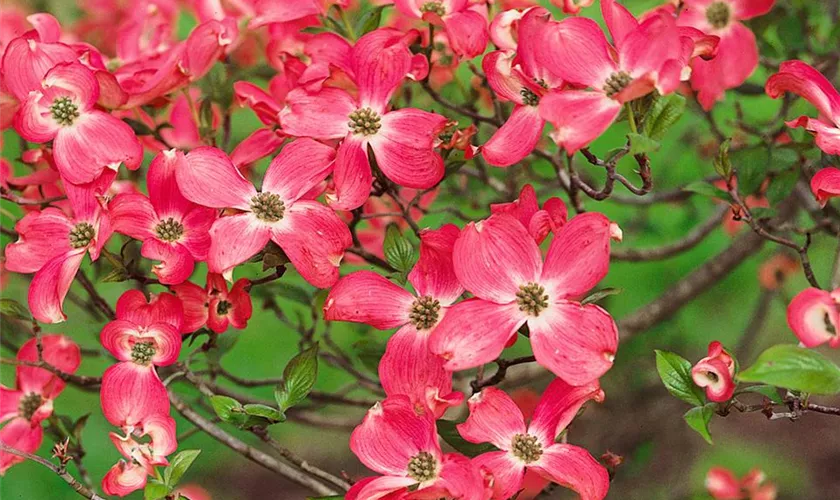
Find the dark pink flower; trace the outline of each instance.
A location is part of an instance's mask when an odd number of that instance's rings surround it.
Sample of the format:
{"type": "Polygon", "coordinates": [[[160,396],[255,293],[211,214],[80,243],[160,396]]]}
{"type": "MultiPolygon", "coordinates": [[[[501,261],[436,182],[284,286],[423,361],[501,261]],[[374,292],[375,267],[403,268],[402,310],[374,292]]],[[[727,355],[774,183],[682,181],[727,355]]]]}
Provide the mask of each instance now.
{"type": "Polygon", "coordinates": [[[333,176],[336,192],[328,198],[333,208],[349,210],[361,206],[369,196],[373,180],[368,153],[372,149],[378,166],[389,179],[402,186],[424,189],[434,186],[442,179],[444,171],[443,159],[432,149],[439,132],[446,123],[446,118],[440,115],[411,108],[388,111],[388,100],[407,75],[424,75],[427,71],[425,56],[412,56],[407,43],[417,34],[406,34],[390,29],[378,29],[361,37],[351,51],[350,66],[358,91],[358,99],[342,89],[325,87],[315,94],[298,87],[286,96],[286,106],[280,113],[283,130],[289,135],[322,139],[343,139],[338,151],[333,176]]]}
{"type": "Polygon", "coordinates": [[[692,369],[692,378],[697,385],[705,389],[707,398],[714,402],[725,402],[732,398],[736,387],[734,380],[735,370],[735,362],[718,341],[712,341],[708,347],[708,356],[697,362],[692,369]]]}
{"type": "Polygon", "coordinates": [[[840,196],[840,169],[833,167],[825,167],[817,172],[811,180],[810,186],[815,197],[821,206],[825,206],[829,199],[835,197],[840,196]]]}
{"type": "Polygon", "coordinates": [[[172,290],[181,301],[184,309],[184,323],[181,328],[182,332],[193,332],[205,325],[216,333],[224,333],[230,325],[238,329],[244,329],[252,314],[252,305],[248,290],[251,282],[244,278],[237,280],[229,292],[227,283],[221,275],[210,273],[207,277],[206,288],[202,288],[191,282],[187,282],[171,287],[172,290]]]}
{"type": "Polygon", "coordinates": [[[389,340],[385,353],[379,365],[380,380],[387,395],[407,395],[419,412],[429,411],[436,416],[442,415],[448,407],[459,404],[464,399],[461,393],[452,391],[452,377],[450,372],[444,369],[444,360],[429,351],[430,336],[453,302],[464,292],[455,275],[452,262],[452,250],[459,233],[457,226],[449,224],[437,230],[426,230],[421,233],[420,259],[407,277],[416,291],[415,295],[372,271],[357,271],[341,279],[333,287],[324,304],[324,319],[366,323],[381,329],[400,328],[389,340]]]}
{"type": "Polygon", "coordinates": [[[109,495],[125,496],[134,491],[144,488],[149,475],[155,476],[155,466],[163,466],[170,465],[166,457],[177,449],[175,420],[166,414],[156,414],[146,418],[136,426],[130,429],[124,429],[125,435],[110,433],[111,441],[126,460],[121,460],[110,469],[103,478],[102,485],[103,491],[109,495]],[[145,442],[139,442],[134,438],[149,437],[145,442]]]}
{"type": "Polygon", "coordinates": [[[217,216],[216,210],[195,204],[184,198],[177,186],[175,173],[178,168],[187,168],[184,154],[174,149],[159,153],[149,166],[147,177],[148,198],[141,194],[122,194],[115,197],[108,206],[113,230],[143,242],[141,253],[145,258],[162,261],[152,269],[164,285],[177,284],[186,281],[193,272],[195,261],[203,261],[207,259],[211,241],[209,231],[217,216]]]}
{"type": "Polygon", "coordinates": [[[447,360],[445,368],[455,371],[479,366],[497,358],[522,325],[528,324],[531,344],[537,362],[573,385],[582,385],[598,379],[612,366],[618,343],[616,324],[605,310],[594,304],[582,305],[577,301],[606,275],[609,265],[610,238],[618,228],[600,213],[586,213],[574,217],[554,237],[544,262],[536,242],[521,223],[508,214],[496,214],[486,220],[466,225],[456,243],[453,257],[456,275],[465,288],[475,296],[452,306],[431,335],[430,349],[447,360]]]}
{"type": "Polygon", "coordinates": [[[90,252],[91,259],[95,261],[111,234],[109,218],[100,204],[100,198],[107,190],[116,173],[108,169],[96,182],[80,186],[66,184],[67,193],[74,216],[69,216],[59,209],[50,207],[38,212],[31,212],[18,221],[15,228],[19,236],[17,241],[8,245],[5,250],[6,268],[14,272],[35,274],[29,289],[28,297],[29,307],[34,318],[44,323],[55,323],[64,321],[66,317],[63,311],[63,301],[86,253],[90,252]]]}
{"type": "Polygon", "coordinates": [[[53,154],[57,168],[65,181],[74,184],[92,183],[106,168],[116,170],[123,163],[131,170],[137,169],[142,161],[142,147],[129,126],[117,118],[95,108],[99,95],[99,84],[91,70],[79,63],[62,63],[49,70],[40,83],[39,89],[30,93],[23,101],[15,119],[15,128],[26,140],[37,143],[53,141],[53,154]]]}
{"type": "Polygon", "coordinates": [[[187,155],[183,167],[176,170],[178,186],[186,198],[203,206],[233,209],[237,213],[217,219],[210,230],[211,242],[208,263],[211,272],[223,274],[230,281],[234,267],[246,261],[261,250],[271,239],[279,245],[300,274],[311,284],[323,288],[331,286],[338,278],[338,267],[346,249],[353,244],[349,230],[330,208],[304,196],[332,171],[335,155],[334,149],[310,139],[303,138],[289,143],[271,163],[259,191],[239,172],[225,153],[216,148],[206,147],[195,149],[187,155]]]}
{"type": "Polygon", "coordinates": [[[551,233],[556,234],[567,221],[567,208],[561,199],[555,197],[549,198],[541,210],[532,184],[526,184],[522,189],[518,198],[514,202],[491,204],[490,209],[492,214],[504,213],[510,215],[520,221],[539,245],[551,233]]]}
{"type": "Polygon", "coordinates": [[[405,498],[399,495],[415,485],[415,498],[457,498],[463,500],[481,500],[485,499],[483,479],[470,460],[458,454],[443,454],[438,441],[434,417],[428,412],[416,414],[414,404],[405,396],[393,396],[371,407],[360,425],[351,433],[350,448],[365,466],[382,475],[378,477],[364,479],[356,483],[347,494],[347,500],[372,500],[388,498],[405,498]]]}
{"type": "Polygon", "coordinates": [[[609,474],[583,447],[555,442],[555,438],[566,428],[583,405],[591,399],[602,402],[604,395],[597,381],[576,388],[556,378],[545,390],[531,421],[527,426],[522,413],[511,398],[501,390],[489,386],[468,399],[470,414],[465,422],[456,427],[465,440],[476,443],[491,443],[501,450],[480,454],[473,462],[493,477],[493,499],[511,499],[523,486],[526,471],[533,471],[551,481],[572,489],[579,494],[582,500],[602,500],[609,490],[609,474]]]}
{"type": "MultiPolygon", "coordinates": [[[[771,76],[766,83],[766,92],[770,97],[777,98],[786,92],[791,92],[801,96],[817,108],[819,114],[817,118],[802,116],[786,123],[791,127],[802,127],[816,135],[815,140],[818,147],[828,155],[840,155],[840,93],[824,75],[803,61],[785,61],[780,67],[779,72],[771,76]]],[[[812,181],[812,190],[817,194],[812,181]]],[[[817,199],[823,203],[825,199],[821,200],[817,199]]]]}
{"type": "Polygon", "coordinates": [[[840,336],[838,336],[838,328],[840,328],[840,313],[838,313],[838,303],[840,303],[840,294],[837,290],[829,292],[815,288],[807,288],[795,296],[788,306],[787,311],[787,321],[789,326],[803,345],[807,347],[815,347],[827,342],[833,348],[840,347],[840,336]]]}
{"type": "Polygon", "coordinates": [[[693,27],[709,35],[714,35],[720,38],[716,56],[711,59],[694,59],[691,64],[691,86],[698,92],[697,99],[706,111],[711,109],[715,102],[723,99],[726,90],[739,86],[749,77],[758,65],[758,50],[754,34],[741,21],[766,14],[773,6],[775,0],[686,0],[677,20],[678,25],[693,27]]]}
{"type": "MultiPolygon", "coordinates": [[[[22,365],[16,367],[16,386],[12,390],[0,384],[0,423],[7,422],[0,432],[0,440],[6,445],[26,453],[35,453],[43,440],[41,422],[53,413],[53,400],[63,391],[65,384],[58,376],[45,369],[22,365]]],[[[43,349],[41,356],[44,361],[66,373],[74,373],[81,362],[80,348],[70,339],[62,335],[43,335],[40,340],[43,349]]],[[[21,346],[17,355],[17,361],[37,362],[39,358],[37,340],[34,337],[21,346]]],[[[4,474],[12,465],[22,462],[24,458],[0,451],[0,475],[4,474]]]]}
{"type": "Polygon", "coordinates": [[[482,2],[471,2],[467,0],[395,0],[394,4],[402,15],[417,19],[421,19],[443,27],[449,39],[450,46],[457,55],[468,58],[473,58],[483,53],[486,47],[489,36],[487,14],[487,6],[482,2]]]}
{"type": "Polygon", "coordinates": [[[551,0],[551,3],[556,6],[562,8],[563,12],[567,14],[578,14],[583,7],[587,7],[591,6],[594,2],[594,0],[551,0]]]}
{"type": "Polygon", "coordinates": [[[607,41],[599,26],[592,19],[573,17],[557,22],[548,21],[546,14],[542,27],[532,38],[535,62],[553,75],[555,79],[586,90],[557,90],[550,92],[540,100],[539,110],[541,117],[555,126],[551,135],[555,142],[570,155],[589,144],[611,125],[618,115],[624,103],[656,91],[663,95],[671,93],[679,86],[683,71],[694,52],[695,43],[692,38],[680,32],[672,16],[664,13],[657,13],[640,22],[614,0],[601,1],[602,12],[612,36],[614,48],[607,41]]]}

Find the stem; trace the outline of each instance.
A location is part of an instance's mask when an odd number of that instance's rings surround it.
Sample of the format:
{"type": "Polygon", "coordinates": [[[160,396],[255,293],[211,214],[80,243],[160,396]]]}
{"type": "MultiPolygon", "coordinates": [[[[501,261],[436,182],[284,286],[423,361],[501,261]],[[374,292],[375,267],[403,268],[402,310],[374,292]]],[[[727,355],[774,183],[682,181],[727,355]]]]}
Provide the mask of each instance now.
{"type": "Polygon", "coordinates": [[[625,105],[625,110],[626,108],[628,122],[632,133],[637,134],[638,132],[634,112],[629,101],[625,105]]]}

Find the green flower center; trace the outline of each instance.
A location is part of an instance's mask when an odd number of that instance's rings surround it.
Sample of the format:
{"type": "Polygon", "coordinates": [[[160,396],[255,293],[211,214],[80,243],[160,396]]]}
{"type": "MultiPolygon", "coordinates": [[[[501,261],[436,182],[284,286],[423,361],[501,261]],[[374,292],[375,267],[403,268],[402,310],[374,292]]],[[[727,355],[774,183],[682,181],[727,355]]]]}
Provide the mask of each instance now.
{"type": "Polygon", "coordinates": [[[148,365],[156,353],[155,345],[151,342],[136,342],[132,348],[131,358],[134,362],[143,365],[148,365]]]}
{"type": "Polygon", "coordinates": [[[439,312],[441,307],[439,301],[429,296],[424,296],[415,300],[411,308],[410,317],[410,322],[419,330],[423,330],[428,329],[435,325],[439,317],[439,312]]]}
{"type": "Polygon", "coordinates": [[[250,199],[251,209],[258,219],[267,222],[277,222],[283,218],[285,211],[285,206],[279,195],[272,193],[260,193],[250,199]]]}
{"type": "Polygon", "coordinates": [[[95,236],[95,230],[93,226],[86,222],[82,222],[75,225],[68,235],[70,246],[75,249],[85,247],[89,245],[95,236]]]}
{"type": "Polygon", "coordinates": [[[155,228],[155,232],[160,239],[165,241],[172,242],[176,241],[181,238],[184,232],[184,228],[183,224],[171,217],[160,221],[155,228]]]}
{"type": "Polygon", "coordinates": [[[348,126],[354,134],[360,134],[366,136],[375,135],[381,127],[381,116],[370,108],[366,107],[353,111],[349,116],[348,126]]]}
{"type": "Polygon", "coordinates": [[[518,458],[527,464],[537,461],[543,453],[542,445],[538,441],[536,437],[528,434],[516,434],[512,440],[511,452],[518,458]]]}
{"type": "Polygon", "coordinates": [[[630,84],[632,81],[631,75],[624,71],[619,71],[611,74],[604,84],[603,89],[607,96],[611,97],[618,93],[630,84]]]}
{"type": "Polygon", "coordinates": [[[68,97],[60,97],[55,99],[50,107],[53,119],[62,126],[67,126],[72,125],[76,118],[80,116],[78,106],[68,97]]]}
{"type": "Polygon", "coordinates": [[[706,10],[706,16],[709,23],[716,29],[721,29],[725,27],[729,24],[731,15],[731,8],[724,2],[714,2],[706,10]]]}
{"type": "Polygon", "coordinates": [[[32,392],[22,396],[19,402],[19,413],[25,420],[31,420],[31,419],[44,402],[44,400],[40,394],[32,392]]]}
{"type": "Polygon", "coordinates": [[[540,98],[534,92],[527,88],[523,88],[519,91],[523,99],[524,104],[530,106],[538,106],[540,98]]]}
{"type": "Polygon", "coordinates": [[[536,283],[529,283],[519,287],[519,291],[516,293],[517,301],[520,310],[536,317],[545,309],[548,307],[548,302],[549,298],[545,291],[544,287],[536,283]]]}
{"type": "Polygon", "coordinates": [[[446,11],[442,1],[435,0],[431,0],[423,4],[420,9],[423,13],[429,12],[442,16],[446,14],[446,11]]]}
{"type": "Polygon", "coordinates": [[[217,307],[217,314],[222,315],[224,315],[228,313],[232,306],[233,305],[229,302],[225,300],[222,300],[218,302],[217,307]]]}
{"type": "Polygon", "coordinates": [[[409,477],[419,482],[423,482],[431,480],[435,478],[437,465],[435,458],[429,453],[424,451],[419,453],[410,459],[407,469],[409,477]]]}

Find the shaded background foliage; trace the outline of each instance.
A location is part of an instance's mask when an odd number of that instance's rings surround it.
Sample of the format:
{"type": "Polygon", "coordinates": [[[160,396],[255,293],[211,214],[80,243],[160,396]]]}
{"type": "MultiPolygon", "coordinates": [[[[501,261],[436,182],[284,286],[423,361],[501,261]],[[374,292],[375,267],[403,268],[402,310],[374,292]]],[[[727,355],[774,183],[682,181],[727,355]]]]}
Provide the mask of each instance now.
{"type": "MultiPolygon", "coordinates": [[[[602,405],[591,404],[570,430],[574,441],[597,455],[608,450],[626,457],[612,485],[610,498],[643,499],[707,498],[702,480],[711,465],[724,465],[740,475],[758,466],[779,486],[780,498],[840,498],[840,434],[833,418],[809,413],[798,422],[768,421],[759,414],[734,414],[712,422],[713,447],[708,445],[681,420],[687,405],[669,396],[657,377],[653,349],[673,350],[694,361],[704,356],[708,341],[715,339],[736,350],[744,367],[770,344],[795,341],[785,322],[784,310],[789,299],[808,284],[799,272],[775,292],[762,291],[758,281],[759,266],[780,249],[767,243],[762,250],[666,321],[621,342],[614,368],[601,380],[608,398],[602,405]],[[754,341],[738,348],[763,301],[770,306],[754,341]]],[[[254,290],[254,315],[245,331],[228,331],[222,338],[235,344],[220,361],[225,370],[250,379],[279,376],[286,361],[298,351],[299,334],[277,316],[311,327],[317,292],[291,270],[279,281],[254,290]],[[278,309],[263,306],[272,297],[278,309]]],[[[200,483],[218,499],[301,498],[305,492],[258,467],[201,433],[184,437],[191,426],[177,416],[180,448],[204,450],[184,481],[200,483]]],[[[675,282],[731,244],[733,238],[719,228],[695,248],[667,260],[648,262],[614,262],[602,286],[624,290],[601,302],[618,320],[666,292],[675,282]]],[[[776,61],[795,58],[798,51],[813,46],[840,48],[837,1],[781,0],[771,13],[748,24],[756,31],[763,57],[776,61]],[[807,12],[809,32],[791,7],[807,12]]],[[[625,240],[613,248],[646,248],[678,240],[718,210],[717,202],[696,194],[683,202],[633,206],[614,200],[586,203],[588,209],[602,211],[623,228],[625,240]]],[[[434,227],[454,217],[437,209],[453,207],[472,217],[486,217],[489,203],[514,199],[525,182],[534,183],[541,200],[553,195],[565,198],[549,163],[530,158],[524,166],[488,170],[506,188],[499,191],[472,177],[464,185],[450,177],[420,225],[434,227]]],[[[306,413],[322,422],[318,428],[292,421],[271,427],[271,433],[280,443],[329,470],[345,470],[354,478],[364,471],[347,447],[349,430],[360,421],[366,407],[312,407],[306,413]]],[[[688,110],[662,141],[662,149],[651,155],[655,191],[674,189],[713,174],[711,156],[717,147],[704,114],[690,101],[688,110]]],[[[106,436],[111,429],[101,414],[98,394],[69,386],[56,404],[56,414],[74,418],[91,414],[82,432],[87,467],[96,484],[119,456],[106,436]]],[[[3,498],[75,498],[62,480],[29,461],[13,467],[0,484],[3,498]]],[[[726,135],[744,138],[734,125],[739,104],[745,123],[760,123],[774,118],[781,104],[763,95],[729,91],[726,100],[714,107],[714,116],[726,135]]],[[[337,323],[329,327],[330,338],[354,357],[354,365],[362,372],[375,377],[375,357],[388,335],[361,325],[337,323]]],[[[82,346],[99,350],[98,335],[104,322],[90,317],[71,299],[67,303],[67,323],[45,326],[44,331],[68,334],[82,346]]],[[[829,278],[836,251],[835,241],[820,237],[810,249],[814,271],[824,282],[829,278]]],[[[67,24],[80,15],[73,2],[54,0],[22,3],[27,10],[50,12],[67,24]]],[[[235,109],[232,119],[233,145],[261,125],[248,109],[235,109]]],[[[346,373],[322,362],[316,390],[336,391],[349,381],[346,373]]],[[[447,85],[442,94],[454,102],[469,102],[470,71],[462,64],[457,82],[447,85]]],[[[590,148],[598,155],[624,143],[627,126],[624,121],[615,125],[590,148]]],[[[12,274],[2,295],[25,303],[28,278],[12,274]]],[[[19,142],[14,132],[5,132],[3,154],[18,170],[19,142]]],[[[109,363],[107,358],[86,356],[78,373],[101,374],[109,363]]],[[[2,356],[14,357],[6,342],[18,345],[26,334],[4,324],[2,356]]],[[[469,121],[444,110],[425,95],[415,91],[416,106],[439,111],[467,125],[469,121]]],[[[96,285],[112,305],[129,283],[104,283],[96,285]]],[[[83,271],[98,281],[111,270],[102,258],[95,264],[85,263],[83,271]]],[[[20,215],[17,205],[2,201],[2,225],[9,228],[20,215]]],[[[578,160],[579,170],[599,186],[604,173],[578,160]]],[[[657,4],[651,0],[628,0],[624,2],[636,15],[657,4]]],[[[272,386],[241,390],[261,399],[272,399],[272,386]]],[[[760,87],[770,74],[760,66],[748,83],[760,87]]],[[[193,401],[201,399],[191,385],[176,383],[179,391],[193,401]]],[[[0,377],[5,385],[13,383],[14,367],[3,365],[0,377]]],[[[186,35],[195,21],[183,10],[179,29],[186,35]]],[[[260,276],[260,264],[249,264],[236,276],[260,276]]],[[[624,157],[618,171],[632,178],[633,160],[624,157]]],[[[788,116],[811,113],[806,103],[797,102],[788,116]]],[[[550,380],[543,371],[530,386],[539,391],[550,380]]],[[[519,342],[507,356],[528,354],[526,342],[519,342]]],[[[570,493],[557,487],[544,497],[565,499],[570,493]]],[[[200,266],[192,281],[202,284],[205,267],[200,266]]],[[[597,7],[585,9],[582,15],[600,17],[597,7]]],[[[256,445],[256,437],[238,432],[239,438],[256,445]]],[[[327,331],[322,319],[314,325],[320,335],[327,331]]],[[[52,444],[48,437],[40,450],[42,456],[52,444]]],[[[792,131],[796,140],[808,140],[801,131],[792,131]]],[[[830,80],[839,83],[835,64],[830,80]]],[[[111,248],[119,249],[119,237],[113,238],[111,248]]],[[[486,140],[488,131],[483,129],[479,142],[486,140]]],[[[263,86],[267,81],[255,76],[254,81],[263,86]]],[[[525,367],[512,367],[511,377],[525,367]]],[[[70,294],[82,295],[76,284],[70,294]]],[[[142,498],[141,491],[128,498],[142,498]]]]}

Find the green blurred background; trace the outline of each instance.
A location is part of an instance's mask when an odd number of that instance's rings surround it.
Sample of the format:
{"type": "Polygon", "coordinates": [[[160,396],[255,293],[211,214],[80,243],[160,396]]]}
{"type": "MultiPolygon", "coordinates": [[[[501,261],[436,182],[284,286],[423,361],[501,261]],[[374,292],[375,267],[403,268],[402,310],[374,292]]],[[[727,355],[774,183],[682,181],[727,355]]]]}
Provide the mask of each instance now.
{"type": "MultiPolygon", "coordinates": [[[[840,434],[834,418],[810,413],[797,422],[769,421],[756,413],[713,419],[714,446],[709,446],[681,420],[687,406],[669,396],[659,382],[654,363],[653,349],[673,350],[694,361],[704,356],[708,342],[716,339],[731,347],[738,344],[759,300],[758,268],[779,249],[770,244],[710,290],[682,309],[673,318],[621,344],[614,368],[601,380],[608,398],[602,405],[591,405],[570,430],[570,442],[586,446],[596,457],[608,450],[626,457],[612,485],[610,499],[704,499],[703,477],[711,465],[724,465],[740,475],[757,466],[779,487],[780,498],[824,499],[840,497],[840,434]]],[[[203,450],[183,481],[200,483],[215,499],[304,498],[306,493],[199,433],[180,440],[178,448],[203,450]]],[[[624,291],[601,302],[618,319],[661,295],[669,286],[727,246],[733,239],[719,228],[697,247],[669,260],[645,263],[614,262],[602,286],[620,288],[624,291]]],[[[280,376],[285,362],[298,351],[299,334],[280,322],[274,312],[261,307],[262,299],[254,294],[254,316],[244,331],[229,330],[223,337],[236,337],[236,344],[221,361],[228,371],[249,379],[280,376]]],[[[637,207],[611,202],[586,202],[587,209],[603,211],[624,229],[624,248],[646,248],[677,240],[707,218],[717,207],[710,199],[695,195],[684,203],[637,207]]],[[[704,152],[713,140],[704,117],[691,105],[690,109],[667,135],[661,150],[651,156],[656,190],[677,187],[713,174],[710,158],[704,152]]],[[[345,471],[355,479],[367,473],[348,450],[349,431],[290,423],[272,426],[271,434],[287,448],[332,472],[345,471]]],[[[84,460],[96,485],[120,456],[107,437],[113,429],[102,417],[97,394],[69,387],[55,403],[55,413],[75,418],[91,414],[82,434],[87,455],[84,460]]],[[[0,494],[5,499],[77,499],[64,482],[36,463],[23,463],[13,467],[0,482],[0,494]]],[[[741,364],[746,367],[769,344],[796,342],[784,320],[785,303],[808,284],[799,272],[774,296],[766,323],[741,364]]],[[[737,101],[742,106],[746,122],[757,123],[775,116],[779,103],[764,96],[745,96],[729,92],[713,113],[729,135],[737,101]]],[[[453,194],[456,181],[449,179],[431,209],[455,206],[473,217],[486,217],[488,203],[505,201],[473,179],[468,181],[468,198],[453,194]]],[[[84,347],[99,350],[98,336],[102,325],[69,300],[65,304],[69,321],[44,327],[44,331],[66,333],[84,347]]],[[[493,176],[520,187],[526,181],[535,183],[542,198],[565,195],[552,180],[553,174],[546,162],[532,162],[528,173],[520,167],[490,170],[493,176]]],[[[760,39],[766,56],[776,59],[811,35],[780,21],[760,39]]],[[[316,291],[290,270],[279,283],[259,290],[275,298],[286,315],[309,322],[309,308],[289,299],[280,282],[295,285],[314,295],[316,291]]],[[[333,324],[330,335],[340,346],[349,349],[365,338],[381,344],[388,335],[359,325],[333,324]]],[[[823,283],[830,277],[836,242],[823,236],[816,238],[811,253],[814,270],[823,283]]],[[[332,426],[345,427],[361,420],[364,408],[331,407],[312,409],[332,426]]],[[[56,1],[32,2],[26,9],[48,11],[67,24],[80,14],[73,2],[56,1]]],[[[250,110],[237,108],[233,115],[233,145],[260,125],[250,110]]],[[[347,375],[321,361],[317,390],[336,390],[349,382],[347,375]]],[[[618,123],[591,147],[599,155],[623,143],[627,123],[618,123]]],[[[2,295],[25,303],[29,277],[11,274],[2,295]]],[[[19,139],[13,131],[4,132],[3,154],[20,174],[19,139]]],[[[78,373],[99,376],[111,362],[104,356],[86,357],[78,373]]],[[[101,283],[96,286],[112,305],[128,283],[101,283]]],[[[21,212],[13,204],[2,201],[2,226],[11,228],[21,212]]],[[[103,258],[93,266],[87,260],[82,269],[97,280],[111,269],[103,258]]],[[[236,270],[236,278],[265,276],[255,263],[236,270]]],[[[463,86],[449,84],[442,93],[453,101],[463,102],[463,86]]],[[[432,213],[419,223],[433,228],[452,219],[446,215],[432,213]]],[[[196,391],[183,382],[174,382],[180,393],[192,401],[200,399],[196,391]]],[[[258,440],[251,435],[221,423],[228,432],[258,447],[258,440]]],[[[657,4],[648,0],[624,2],[637,14],[657,4]]],[[[838,47],[837,30],[825,25],[819,35],[838,47]]],[[[14,369],[3,364],[0,378],[5,385],[14,385],[14,369]]],[[[439,109],[417,89],[414,101],[418,107],[439,109]]],[[[815,20],[834,4],[827,2],[808,7],[815,20]]],[[[185,11],[179,26],[184,36],[195,22],[185,11]]],[[[272,387],[241,391],[270,400],[272,387]]],[[[601,182],[601,173],[578,160],[579,169],[601,182]]],[[[760,67],[749,81],[762,86],[768,75],[760,67]]],[[[625,159],[620,165],[621,172],[633,179],[633,161],[625,159]]],[[[7,323],[2,334],[15,343],[23,342],[7,323]]],[[[790,115],[814,112],[807,104],[799,102],[790,115]]],[[[519,342],[506,356],[529,352],[525,342],[519,342]]],[[[563,489],[554,489],[545,498],[570,498],[563,489]]],[[[192,281],[204,285],[205,266],[201,265],[192,281]]],[[[174,412],[180,434],[192,428],[174,412]]],[[[597,4],[582,13],[601,20],[597,4]]],[[[47,438],[38,453],[47,457],[52,444],[47,438]]],[[[471,73],[462,65],[458,79],[467,83],[471,73]]],[[[549,380],[542,376],[531,387],[539,391],[549,380]]],[[[118,251],[122,238],[115,235],[110,246],[118,251]]],[[[375,376],[360,358],[356,367],[375,376]]],[[[84,291],[75,285],[71,293],[84,298],[84,291]]],[[[13,357],[15,353],[4,347],[2,357],[13,357]]],[[[196,347],[184,347],[181,359],[196,347]]],[[[809,140],[797,131],[792,134],[799,140],[809,140]]],[[[465,118],[445,113],[467,125],[465,118]]],[[[782,10],[791,3],[777,2],[782,10]]],[[[128,498],[142,498],[140,491],[128,498]]]]}

